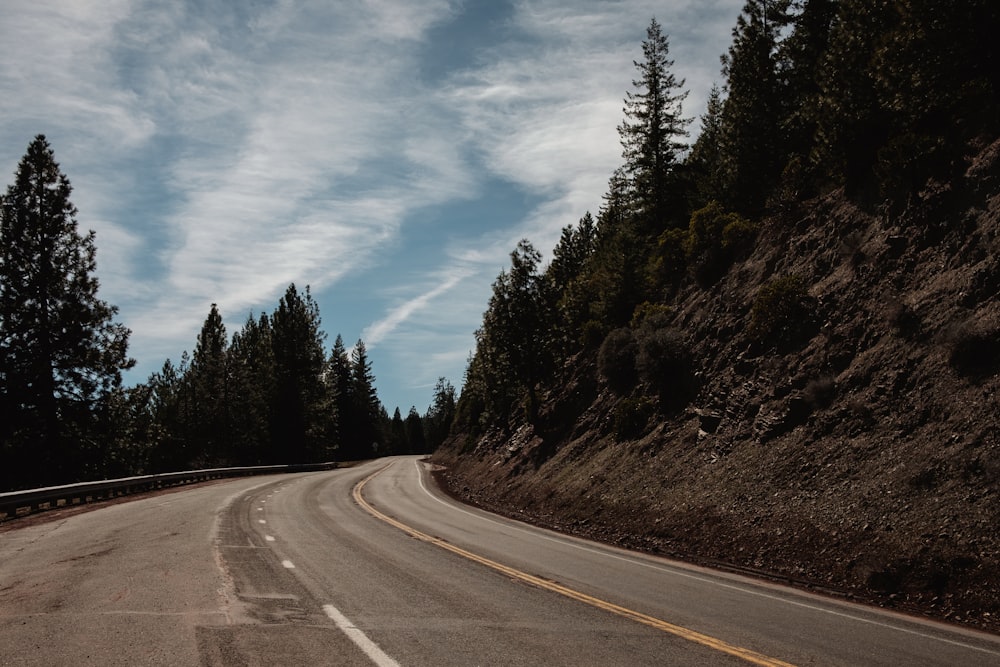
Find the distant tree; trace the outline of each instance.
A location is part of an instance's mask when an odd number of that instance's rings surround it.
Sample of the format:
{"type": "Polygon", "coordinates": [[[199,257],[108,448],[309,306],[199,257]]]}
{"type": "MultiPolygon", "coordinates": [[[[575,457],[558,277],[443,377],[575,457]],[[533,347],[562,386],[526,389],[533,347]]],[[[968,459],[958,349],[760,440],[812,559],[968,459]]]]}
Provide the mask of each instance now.
{"type": "Polygon", "coordinates": [[[213,303],[197,339],[189,375],[193,397],[192,409],[194,422],[191,426],[192,448],[199,453],[200,465],[215,466],[230,463],[230,432],[229,382],[227,364],[227,352],[228,346],[226,330],[216,304],[213,303]]]}
{"type": "Polygon", "coordinates": [[[376,454],[379,444],[382,407],[377,395],[372,365],[368,357],[366,346],[360,338],[351,352],[351,390],[353,417],[352,431],[344,435],[345,456],[353,460],[369,458],[376,454]]]}
{"type": "Polygon", "coordinates": [[[636,196],[636,204],[646,232],[655,235],[679,214],[683,220],[684,212],[683,205],[672,182],[673,170],[686,146],[680,139],[688,135],[686,128],[690,120],[683,117],[681,107],[688,92],[678,92],[684,87],[684,80],[678,80],[671,70],[675,62],[669,58],[668,41],[655,17],[647,28],[647,39],[642,42],[643,62],[634,61],[640,77],[632,82],[637,92],[627,92],[624,109],[625,119],[618,129],[623,149],[624,167],[636,196]]]}
{"type": "Polygon", "coordinates": [[[242,329],[234,334],[227,354],[227,373],[231,389],[229,393],[229,421],[236,460],[245,465],[253,465],[281,461],[280,457],[275,459],[270,451],[271,435],[272,407],[276,402],[274,391],[276,371],[270,320],[263,312],[257,319],[251,313],[242,329]]]}
{"type": "Polygon", "coordinates": [[[401,414],[400,409],[396,407],[392,418],[390,422],[389,431],[387,439],[388,450],[390,454],[402,454],[409,453],[405,426],[401,414]]]}
{"type": "Polygon", "coordinates": [[[427,449],[426,445],[423,421],[416,409],[415,406],[411,406],[410,410],[404,424],[408,452],[416,454],[426,453],[427,449]]]}
{"type": "Polygon", "coordinates": [[[444,377],[440,377],[435,385],[433,402],[429,407],[423,419],[424,429],[427,447],[427,451],[432,452],[438,448],[448,436],[456,414],[456,394],[454,386],[444,377]]]}
{"type": "Polygon", "coordinates": [[[4,415],[0,429],[0,446],[3,458],[0,486],[8,488],[77,480],[85,462],[99,456],[97,440],[102,437],[95,412],[101,402],[121,386],[121,372],[135,364],[127,355],[128,329],[112,321],[118,310],[97,297],[95,233],[80,235],[75,218],[77,211],[70,201],[71,185],[62,172],[44,135],[33,139],[18,167],[15,181],[0,200],[0,410],[4,415]]]}
{"type": "Polygon", "coordinates": [[[327,383],[330,388],[337,428],[336,441],[341,447],[340,455],[345,456],[344,443],[351,438],[355,429],[354,425],[356,421],[353,406],[353,395],[351,361],[343,341],[342,336],[338,333],[327,362],[327,383]]]}
{"type": "Polygon", "coordinates": [[[149,466],[151,471],[155,473],[188,469],[191,457],[188,450],[186,408],[190,402],[187,389],[184,383],[184,368],[178,369],[168,358],[160,371],[152,374],[145,383],[149,391],[148,402],[150,412],[157,429],[157,437],[150,442],[149,466]]]}
{"type": "Polygon", "coordinates": [[[293,283],[287,289],[271,319],[275,377],[271,435],[275,453],[279,452],[282,459],[290,463],[325,460],[333,456],[333,442],[329,391],[325,383],[326,363],[319,310],[307,287],[304,294],[300,294],[293,283]]]}

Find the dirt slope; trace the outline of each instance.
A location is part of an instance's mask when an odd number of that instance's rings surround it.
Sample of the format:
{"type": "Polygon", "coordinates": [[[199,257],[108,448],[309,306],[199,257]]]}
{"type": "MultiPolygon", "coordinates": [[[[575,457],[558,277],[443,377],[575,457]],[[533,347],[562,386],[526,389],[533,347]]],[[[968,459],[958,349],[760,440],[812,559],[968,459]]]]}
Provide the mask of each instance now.
{"type": "MultiPolygon", "coordinates": [[[[697,396],[685,409],[664,415],[659,408],[636,439],[615,435],[614,416],[621,400],[599,379],[593,354],[576,357],[544,400],[537,424],[512,424],[513,438],[498,433],[473,441],[459,433],[435,455],[455,493],[483,505],[555,527],[664,554],[748,568],[885,605],[1000,631],[1000,450],[998,396],[1000,361],[1000,142],[983,147],[963,177],[949,184],[932,184],[900,212],[860,210],[837,192],[765,220],[754,249],[710,288],[688,284],[670,299],[673,319],[697,359],[697,396]],[[809,290],[801,337],[786,346],[757,342],[748,334],[753,299],[769,280],[796,275],[809,290]]],[[[639,391],[632,398],[657,404],[639,391]]]]}

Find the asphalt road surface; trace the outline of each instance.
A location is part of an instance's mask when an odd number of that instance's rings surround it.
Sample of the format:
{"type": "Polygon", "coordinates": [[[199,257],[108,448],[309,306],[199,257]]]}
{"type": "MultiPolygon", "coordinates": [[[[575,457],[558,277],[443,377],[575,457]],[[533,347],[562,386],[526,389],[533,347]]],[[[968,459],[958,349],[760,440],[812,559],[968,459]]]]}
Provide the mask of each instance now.
{"type": "Polygon", "coordinates": [[[452,502],[434,488],[425,464],[410,456],[335,471],[238,479],[142,499],[0,533],[0,665],[576,665],[1000,665],[1000,638],[832,600],[770,584],[616,549],[530,527],[452,502]]]}

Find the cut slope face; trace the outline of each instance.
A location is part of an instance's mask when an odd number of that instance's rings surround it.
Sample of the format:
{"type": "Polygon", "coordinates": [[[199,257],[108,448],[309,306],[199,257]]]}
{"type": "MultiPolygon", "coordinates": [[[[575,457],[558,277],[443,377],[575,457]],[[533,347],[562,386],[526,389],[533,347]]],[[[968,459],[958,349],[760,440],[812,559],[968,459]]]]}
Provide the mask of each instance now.
{"type": "Polygon", "coordinates": [[[931,184],[898,213],[862,211],[837,192],[764,220],[755,247],[707,289],[688,280],[669,300],[671,326],[681,332],[695,362],[696,396],[683,409],[667,408],[641,386],[628,396],[619,396],[598,376],[595,352],[575,356],[542,399],[535,424],[513,423],[508,431],[473,440],[458,433],[434,457],[448,467],[447,479],[457,493],[486,506],[595,537],[681,557],[752,568],[846,592],[884,604],[996,630],[1000,629],[1000,417],[1000,144],[984,148],[962,178],[948,184],[931,184]],[[795,301],[795,309],[767,308],[762,292],[795,301]]]}

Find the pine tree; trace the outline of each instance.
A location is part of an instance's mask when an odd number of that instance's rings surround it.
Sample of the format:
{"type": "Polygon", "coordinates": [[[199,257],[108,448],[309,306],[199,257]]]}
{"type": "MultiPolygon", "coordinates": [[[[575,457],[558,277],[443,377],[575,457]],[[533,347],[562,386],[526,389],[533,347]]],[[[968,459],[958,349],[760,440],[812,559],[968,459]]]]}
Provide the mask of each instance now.
{"type": "Polygon", "coordinates": [[[409,413],[404,423],[407,448],[407,453],[419,454],[426,453],[427,449],[425,437],[423,421],[416,409],[415,406],[411,406],[409,413]]]}
{"type": "Polygon", "coordinates": [[[782,124],[783,154],[790,157],[785,172],[784,187],[801,197],[801,188],[806,186],[809,156],[812,150],[818,122],[816,114],[822,92],[816,78],[829,47],[832,26],[836,15],[838,0],[804,0],[799,11],[792,20],[793,28],[790,35],[781,43],[777,56],[784,80],[786,112],[782,124]]]}
{"type": "Polygon", "coordinates": [[[97,297],[95,233],[80,235],[75,218],[77,211],[70,201],[71,188],[44,136],[35,137],[18,166],[15,180],[0,201],[0,408],[4,415],[0,438],[4,463],[0,485],[8,487],[77,480],[84,462],[96,455],[100,433],[95,417],[99,402],[121,385],[121,372],[135,363],[127,357],[128,329],[112,321],[118,310],[97,297]]]}
{"type": "Polygon", "coordinates": [[[890,131],[890,118],[878,101],[874,63],[880,44],[894,28],[895,16],[889,0],[840,0],[836,17],[832,26],[828,49],[818,73],[819,96],[814,114],[817,121],[816,138],[811,161],[828,186],[835,187],[843,185],[849,196],[868,199],[878,197],[875,170],[879,148],[884,145],[890,131]]]}
{"type": "Polygon", "coordinates": [[[693,200],[689,204],[690,210],[697,210],[713,200],[722,200],[724,196],[722,141],[722,115],[724,104],[721,90],[717,85],[713,85],[708,98],[706,110],[701,119],[701,128],[687,161],[690,175],[694,185],[693,200]]]}
{"type": "Polygon", "coordinates": [[[191,433],[193,440],[190,445],[199,455],[199,465],[213,467],[231,463],[229,385],[227,362],[227,339],[226,330],[216,304],[213,303],[197,339],[189,374],[193,395],[194,422],[191,433]]]}
{"type": "Polygon", "coordinates": [[[152,374],[146,382],[150,392],[149,401],[149,408],[157,430],[157,439],[150,443],[151,449],[149,457],[150,472],[154,473],[185,470],[189,468],[190,459],[186,436],[186,425],[183,420],[183,411],[182,404],[184,393],[182,372],[167,358],[160,371],[152,374]]]}
{"type": "Polygon", "coordinates": [[[723,163],[722,176],[725,187],[727,207],[738,211],[754,213],[763,209],[768,195],[776,184],[785,163],[780,140],[780,128],[787,111],[784,107],[783,91],[776,55],[781,31],[789,22],[789,0],[747,0],[733,32],[733,42],[723,60],[723,72],[726,78],[727,97],[722,112],[723,163]]]}
{"type": "Polygon", "coordinates": [[[323,344],[325,335],[322,331],[319,310],[307,287],[304,294],[300,294],[293,283],[287,289],[271,319],[275,374],[271,432],[274,454],[291,463],[326,460],[332,456],[333,442],[333,426],[331,422],[330,396],[325,382],[326,362],[323,344]]]}
{"type": "Polygon", "coordinates": [[[444,377],[440,377],[435,385],[433,402],[429,407],[423,421],[428,451],[434,452],[444,441],[448,435],[456,414],[456,398],[454,386],[444,377]]]}
{"type": "Polygon", "coordinates": [[[410,452],[407,443],[406,427],[401,416],[400,409],[396,407],[390,422],[388,437],[388,450],[390,454],[405,454],[410,452]]]}
{"type": "Polygon", "coordinates": [[[673,171],[686,144],[679,140],[687,135],[686,125],[691,121],[683,117],[681,107],[688,92],[678,92],[684,85],[684,80],[678,80],[671,70],[674,63],[669,57],[668,41],[654,17],[647,30],[647,39],[642,42],[643,62],[633,61],[640,77],[632,82],[637,91],[626,93],[624,110],[625,119],[618,129],[623,148],[624,168],[636,197],[635,203],[645,232],[656,235],[670,222],[676,223],[684,217],[683,200],[678,197],[673,171]]]}
{"type": "Polygon", "coordinates": [[[261,314],[256,320],[251,313],[242,329],[234,333],[227,357],[227,374],[231,388],[228,401],[230,426],[235,458],[241,465],[255,465],[270,462],[269,456],[271,409],[274,399],[273,393],[275,370],[270,321],[266,314],[261,314]]]}
{"type": "Polygon", "coordinates": [[[373,457],[377,451],[380,438],[380,416],[382,408],[375,386],[375,379],[364,342],[360,338],[351,352],[351,395],[353,402],[352,408],[354,416],[353,431],[347,435],[345,455],[356,460],[373,457]]]}
{"type": "Polygon", "coordinates": [[[336,427],[335,440],[340,446],[340,456],[347,455],[344,443],[351,439],[351,435],[354,430],[355,416],[353,410],[353,405],[350,358],[343,342],[342,336],[338,334],[327,362],[327,383],[330,389],[333,406],[333,416],[336,427]]]}

